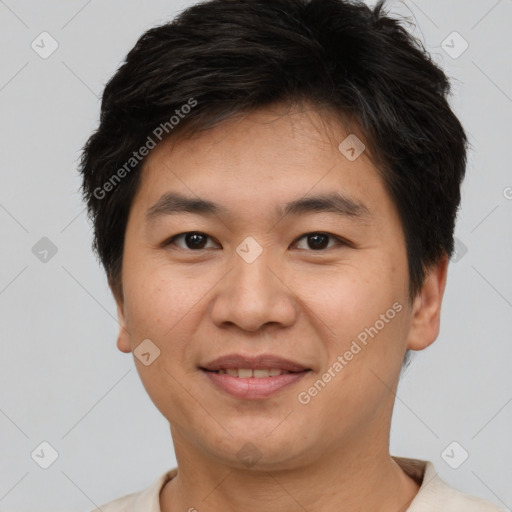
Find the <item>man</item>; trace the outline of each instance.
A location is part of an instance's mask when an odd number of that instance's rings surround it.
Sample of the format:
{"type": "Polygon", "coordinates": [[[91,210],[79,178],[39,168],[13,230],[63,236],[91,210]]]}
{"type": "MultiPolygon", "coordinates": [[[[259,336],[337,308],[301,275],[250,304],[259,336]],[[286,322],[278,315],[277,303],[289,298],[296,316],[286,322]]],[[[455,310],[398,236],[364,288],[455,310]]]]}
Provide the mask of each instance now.
{"type": "Polygon", "coordinates": [[[492,511],[498,508],[445,486],[430,463],[390,456],[389,436],[394,394],[407,350],[422,350],[436,340],[466,156],[466,136],[446,100],[449,89],[447,78],[397,22],[386,15],[380,3],[372,10],[363,4],[338,0],[214,0],[190,7],[172,22],[144,33],[105,89],[100,126],[84,148],[81,170],[98,253],[104,265],[117,303],[121,327],[117,343],[119,350],[132,353],[147,394],[169,422],[178,466],[156,480],[153,486],[100,507],[104,511],[228,511],[492,511]]]}

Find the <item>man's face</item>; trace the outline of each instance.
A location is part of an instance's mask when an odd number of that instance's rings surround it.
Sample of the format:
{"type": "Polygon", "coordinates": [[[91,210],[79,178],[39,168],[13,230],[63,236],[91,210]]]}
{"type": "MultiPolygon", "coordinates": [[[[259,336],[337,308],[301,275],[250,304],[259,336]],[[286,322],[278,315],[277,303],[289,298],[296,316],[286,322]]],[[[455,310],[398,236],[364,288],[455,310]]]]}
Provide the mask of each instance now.
{"type": "Polygon", "coordinates": [[[161,353],[149,366],[135,359],[141,379],[152,400],[171,424],[174,442],[229,465],[243,467],[249,453],[262,469],[295,467],[331,453],[334,445],[345,451],[383,440],[391,414],[394,388],[411,330],[412,307],[408,302],[408,268],[404,238],[397,212],[374,166],[364,152],[352,162],[350,146],[342,152],[337,147],[348,135],[340,126],[322,124],[314,110],[290,113],[262,110],[237,120],[233,119],[192,138],[159,145],[148,156],[127,225],[122,272],[123,300],[119,302],[120,317],[124,325],[117,346],[127,353],[149,338],[141,361],[151,361],[155,344],[161,353]],[[217,209],[201,207],[183,209],[184,202],[161,199],[169,193],[217,204],[217,209]],[[312,198],[334,197],[342,197],[324,209],[312,198]],[[294,373],[275,374],[288,368],[281,358],[295,364],[294,373]],[[237,372],[235,368],[264,370],[265,366],[274,372],[237,372]],[[221,356],[232,356],[218,365],[210,364],[221,356]],[[215,366],[220,372],[206,371],[215,366]]]}

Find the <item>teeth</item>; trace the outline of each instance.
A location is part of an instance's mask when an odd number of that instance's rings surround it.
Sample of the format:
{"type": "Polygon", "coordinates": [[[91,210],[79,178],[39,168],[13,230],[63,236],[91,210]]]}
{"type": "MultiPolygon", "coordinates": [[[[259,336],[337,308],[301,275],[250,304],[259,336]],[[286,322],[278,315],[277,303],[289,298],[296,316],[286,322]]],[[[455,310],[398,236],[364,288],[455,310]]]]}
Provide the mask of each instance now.
{"type": "Polygon", "coordinates": [[[265,378],[278,376],[282,374],[286,374],[291,372],[278,369],[238,369],[228,368],[230,369],[221,369],[216,372],[219,374],[227,374],[234,377],[243,378],[265,378]]]}
{"type": "Polygon", "coordinates": [[[270,375],[270,370],[264,369],[257,369],[253,370],[253,376],[256,378],[268,378],[270,375]]]}

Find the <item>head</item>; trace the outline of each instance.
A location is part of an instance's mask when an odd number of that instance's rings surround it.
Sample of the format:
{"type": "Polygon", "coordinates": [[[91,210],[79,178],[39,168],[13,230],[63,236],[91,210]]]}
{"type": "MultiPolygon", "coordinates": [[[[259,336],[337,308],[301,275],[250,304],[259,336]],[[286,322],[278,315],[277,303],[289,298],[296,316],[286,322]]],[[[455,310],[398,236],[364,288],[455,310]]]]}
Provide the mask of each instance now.
{"type": "Polygon", "coordinates": [[[212,0],[187,9],[172,22],[145,32],[104,90],[100,126],[85,145],[82,160],[83,190],[94,227],[95,245],[117,303],[121,327],[117,346],[128,353],[149,338],[152,353],[161,355],[147,366],[135,358],[141,378],[152,400],[169,421],[176,439],[229,464],[242,464],[236,453],[250,441],[263,453],[259,467],[287,467],[328,453],[331,445],[356,447],[379,431],[384,443],[393,405],[392,392],[406,351],[426,348],[437,336],[448,259],[453,249],[453,232],[465,167],[466,137],[447,101],[448,79],[399,23],[386,15],[380,3],[373,10],[361,3],[334,0],[212,0]],[[297,381],[269,397],[235,398],[216,387],[207,373],[217,357],[232,354],[246,356],[273,355],[288,359],[304,369],[297,381]]]}

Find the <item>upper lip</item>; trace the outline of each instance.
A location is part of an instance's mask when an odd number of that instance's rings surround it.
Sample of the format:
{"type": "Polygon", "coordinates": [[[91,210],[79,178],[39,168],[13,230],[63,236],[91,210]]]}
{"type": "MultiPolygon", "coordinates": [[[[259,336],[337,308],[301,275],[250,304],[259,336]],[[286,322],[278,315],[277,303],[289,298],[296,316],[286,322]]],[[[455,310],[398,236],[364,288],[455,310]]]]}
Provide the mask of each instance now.
{"type": "Polygon", "coordinates": [[[212,361],[200,366],[200,368],[210,371],[216,371],[222,369],[279,369],[292,372],[300,372],[309,369],[306,367],[293,361],[274,355],[246,356],[235,354],[230,354],[218,358],[212,361]]]}

